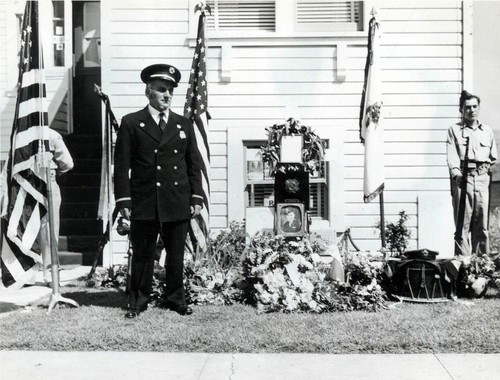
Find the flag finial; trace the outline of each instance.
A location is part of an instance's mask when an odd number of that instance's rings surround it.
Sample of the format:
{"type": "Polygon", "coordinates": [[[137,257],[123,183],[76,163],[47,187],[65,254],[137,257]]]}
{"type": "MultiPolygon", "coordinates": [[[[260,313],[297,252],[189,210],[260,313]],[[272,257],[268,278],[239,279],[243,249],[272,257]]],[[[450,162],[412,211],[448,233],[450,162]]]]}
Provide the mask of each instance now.
{"type": "Polygon", "coordinates": [[[199,11],[203,13],[206,11],[211,15],[211,10],[210,6],[205,2],[207,1],[202,1],[196,5],[194,11],[195,13],[199,11]]]}
{"type": "Polygon", "coordinates": [[[370,13],[372,16],[373,17],[375,17],[377,13],[376,9],[374,8],[376,7],[372,7],[372,9],[370,13]]]}

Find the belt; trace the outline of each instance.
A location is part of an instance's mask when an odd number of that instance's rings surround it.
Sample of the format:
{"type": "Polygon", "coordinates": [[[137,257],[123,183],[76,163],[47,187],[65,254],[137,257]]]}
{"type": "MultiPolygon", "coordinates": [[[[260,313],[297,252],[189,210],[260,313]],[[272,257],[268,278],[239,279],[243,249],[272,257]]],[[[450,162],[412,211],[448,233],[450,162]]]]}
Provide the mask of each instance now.
{"type": "MultiPolygon", "coordinates": [[[[467,169],[476,169],[480,167],[481,165],[486,164],[490,164],[487,162],[482,162],[472,161],[468,161],[467,169]]],[[[466,162],[462,160],[461,163],[461,167],[464,167],[465,163],[466,162]]]]}
{"type": "MultiPolygon", "coordinates": [[[[488,162],[480,162],[470,161],[469,163],[468,161],[467,169],[468,175],[474,176],[479,175],[481,175],[489,173],[490,168],[491,164],[488,162]]],[[[462,161],[462,167],[464,167],[464,161],[462,161]]]]}

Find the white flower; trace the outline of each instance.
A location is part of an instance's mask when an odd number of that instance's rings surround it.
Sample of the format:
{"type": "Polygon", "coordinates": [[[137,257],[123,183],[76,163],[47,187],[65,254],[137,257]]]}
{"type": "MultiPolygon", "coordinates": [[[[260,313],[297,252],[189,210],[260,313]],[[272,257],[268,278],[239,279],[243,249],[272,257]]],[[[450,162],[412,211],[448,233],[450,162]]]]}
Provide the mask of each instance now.
{"type": "Polygon", "coordinates": [[[284,288],[283,291],[284,295],[284,299],[283,302],[286,307],[286,309],[292,311],[297,309],[299,305],[299,299],[296,292],[289,288],[284,288]]]}
{"type": "Polygon", "coordinates": [[[305,293],[312,294],[312,293],[314,290],[314,284],[308,279],[304,277],[301,277],[300,281],[299,290],[302,292],[300,293],[305,293]]]}
{"type": "Polygon", "coordinates": [[[321,261],[321,259],[320,255],[316,253],[312,253],[311,256],[312,261],[316,263],[321,261]]]}
{"type": "Polygon", "coordinates": [[[309,308],[312,310],[316,310],[318,306],[318,304],[315,300],[311,300],[308,304],[309,308]]]}
{"type": "Polygon", "coordinates": [[[293,255],[292,260],[293,258],[293,262],[297,264],[305,267],[309,270],[311,270],[313,269],[313,265],[302,256],[300,255],[293,255]]]}
{"type": "Polygon", "coordinates": [[[372,279],[370,284],[366,286],[366,289],[369,291],[373,291],[378,286],[377,282],[375,278],[372,279]]]}
{"type": "Polygon", "coordinates": [[[270,272],[265,274],[262,279],[263,279],[264,283],[269,287],[267,288],[274,291],[278,291],[281,288],[287,286],[287,282],[285,277],[283,271],[273,271],[275,272],[270,272]]]}
{"type": "Polygon", "coordinates": [[[214,278],[215,283],[219,284],[217,285],[222,285],[224,282],[224,275],[222,273],[218,272],[215,275],[215,280],[214,278]]]}

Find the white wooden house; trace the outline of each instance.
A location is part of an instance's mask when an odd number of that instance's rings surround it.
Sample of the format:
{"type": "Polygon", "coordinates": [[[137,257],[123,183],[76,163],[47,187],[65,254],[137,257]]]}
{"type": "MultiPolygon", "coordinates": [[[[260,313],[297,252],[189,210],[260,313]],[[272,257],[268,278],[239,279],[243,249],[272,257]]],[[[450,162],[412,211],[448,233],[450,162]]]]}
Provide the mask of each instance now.
{"type": "MultiPolygon", "coordinates": [[[[272,181],[248,173],[248,162],[255,160],[256,149],[266,139],[265,128],[293,117],[310,126],[329,143],[331,158],[325,178],[314,179],[311,190],[313,210],[312,230],[341,232],[350,227],[353,239],[363,250],[380,248],[379,235],[375,225],[379,219],[379,201],[364,204],[362,191],[364,146],[359,141],[359,112],[367,47],[367,25],[373,8],[381,25],[382,86],[384,106],[385,220],[396,221],[401,210],[410,215],[409,225],[412,232],[412,247],[436,249],[447,255],[452,251],[453,224],[445,152],[446,129],[459,118],[458,100],[461,89],[472,87],[472,3],[459,1],[416,1],[240,0],[208,1],[213,9],[207,28],[209,109],[211,114],[209,137],[211,152],[211,229],[215,231],[226,228],[232,220],[240,221],[246,218],[248,207],[264,206],[272,189],[272,181]]],[[[98,80],[109,97],[117,119],[148,104],[139,74],[146,65],[163,62],[170,63],[181,70],[182,80],[174,95],[173,110],[182,113],[194,48],[198,16],[194,12],[195,0],[146,0],[60,1],[40,0],[64,5],[52,7],[53,29],[48,28],[50,48],[46,54],[54,58],[48,61],[52,117],[59,120],[58,128],[70,135],[87,128],[82,121],[92,113],[81,112],[93,96],[88,81],[98,80]]],[[[1,160],[7,157],[15,100],[17,24],[23,1],[0,1],[0,86],[1,160]]],[[[118,239],[115,262],[124,254],[125,242],[118,239]]],[[[79,180],[85,186],[85,174],[79,180]]]]}

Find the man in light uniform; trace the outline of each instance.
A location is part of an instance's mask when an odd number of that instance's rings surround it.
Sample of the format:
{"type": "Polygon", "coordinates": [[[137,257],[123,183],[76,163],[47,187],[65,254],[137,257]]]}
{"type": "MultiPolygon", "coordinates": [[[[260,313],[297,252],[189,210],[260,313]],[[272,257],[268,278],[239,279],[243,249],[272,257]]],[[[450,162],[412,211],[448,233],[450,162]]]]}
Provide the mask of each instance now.
{"type": "Polygon", "coordinates": [[[462,239],[458,247],[462,255],[474,253],[484,254],[489,252],[488,220],[489,204],[489,190],[491,167],[497,159],[497,147],[491,128],[481,123],[478,119],[480,107],[480,98],[463,90],[460,99],[459,106],[462,117],[461,122],[449,127],[447,141],[447,159],[451,180],[452,199],[454,211],[455,225],[460,224],[459,215],[462,179],[467,181],[464,215],[463,220],[462,239]],[[465,153],[467,148],[467,137],[469,141],[467,178],[463,178],[465,153]]]}

